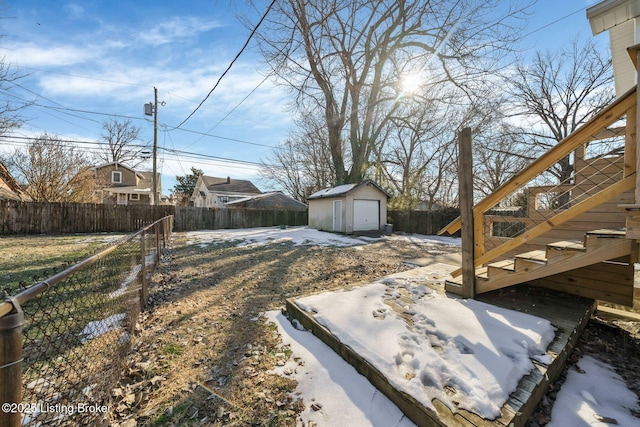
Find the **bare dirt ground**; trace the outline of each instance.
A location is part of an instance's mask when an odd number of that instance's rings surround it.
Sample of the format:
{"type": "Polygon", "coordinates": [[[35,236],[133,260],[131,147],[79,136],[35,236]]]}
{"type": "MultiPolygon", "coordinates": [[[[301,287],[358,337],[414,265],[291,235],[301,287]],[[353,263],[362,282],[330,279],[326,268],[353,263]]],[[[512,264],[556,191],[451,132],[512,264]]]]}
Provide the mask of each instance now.
{"type": "MultiPolygon", "coordinates": [[[[187,244],[185,237],[177,233],[175,239],[174,249],[167,255],[154,276],[150,302],[138,325],[134,351],[129,355],[122,382],[114,389],[113,426],[294,426],[305,403],[292,396],[296,385],[292,380],[269,373],[272,367],[283,364],[291,352],[281,345],[277,332],[259,316],[263,312],[282,308],[286,299],[339,288],[412,268],[403,261],[430,253],[447,253],[458,249],[443,245],[424,245],[386,240],[361,247],[336,248],[332,247],[298,246],[280,243],[255,247],[237,247],[231,244],[202,247],[187,244]]],[[[604,319],[591,322],[572,360],[584,353],[593,353],[614,365],[636,393],[640,393],[640,327],[637,322],[623,322],[604,319]]],[[[561,379],[550,390],[529,423],[532,427],[546,424],[561,379]]]]}

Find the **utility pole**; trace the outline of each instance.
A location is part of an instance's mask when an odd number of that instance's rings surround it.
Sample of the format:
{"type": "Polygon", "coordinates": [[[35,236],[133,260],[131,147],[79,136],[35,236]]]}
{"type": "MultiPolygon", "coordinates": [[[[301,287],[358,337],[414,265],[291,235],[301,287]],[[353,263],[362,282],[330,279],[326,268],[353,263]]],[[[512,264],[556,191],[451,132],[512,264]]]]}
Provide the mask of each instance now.
{"type": "Polygon", "coordinates": [[[154,134],[153,151],[152,190],[154,205],[159,205],[159,200],[157,176],[157,127],[158,105],[158,96],[157,89],[158,88],[154,87],[154,103],[149,103],[144,105],[144,109],[145,115],[149,116],[154,115],[154,134]]]}

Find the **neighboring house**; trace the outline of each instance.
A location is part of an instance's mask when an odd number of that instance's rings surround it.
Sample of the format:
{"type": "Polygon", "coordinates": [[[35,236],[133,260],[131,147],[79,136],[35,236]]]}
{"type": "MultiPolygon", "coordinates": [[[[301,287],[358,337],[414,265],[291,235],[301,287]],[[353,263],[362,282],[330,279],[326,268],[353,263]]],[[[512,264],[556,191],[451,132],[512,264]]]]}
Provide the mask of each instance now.
{"type": "Polygon", "coordinates": [[[31,199],[23,190],[21,187],[9,172],[2,162],[0,162],[0,200],[30,201],[31,199]]]}
{"type": "MultiPolygon", "coordinates": [[[[95,173],[97,183],[100,187],[99,191],[101,203],[110,203],[122,205],[136,204],[143,205],[149,205],[154,204],[153,191],[153,172],[140,172],[118,162],[113,162],[95,167],[93,169],[95,173]]],[[[157,177],[158,194],[161,194],[161,182],[160,175],[158,172],[157,177]]]]}
{"type": "Polygon", "coordinates": [[[213,177],[201,175],[198,178],[191,197],[194,207],[219,208],[225,208],[226,203],[263,193],[248,180],[243,180],[231,179],[230,177],[224,178],[213,177]]]}
{"type": "Polygon", "coordinates": [[[387,212],[387,202],[391,195],[370,179],[356,184],[347,184],[319,191],[308,197],[309,209],[309,226],[320,230],[340,232],[349,234],[360,231],[382,230],[386,222],[387,212]]]}
{"type": "Polygon", "coordinates": [[[259,195],[249,196],[229,202],[224,205],[228,208],[237,208],[260,209],[280,210],[301,211],[307,211],[307,205],[279,191],[276,192],[264,193],[259,195]]]}

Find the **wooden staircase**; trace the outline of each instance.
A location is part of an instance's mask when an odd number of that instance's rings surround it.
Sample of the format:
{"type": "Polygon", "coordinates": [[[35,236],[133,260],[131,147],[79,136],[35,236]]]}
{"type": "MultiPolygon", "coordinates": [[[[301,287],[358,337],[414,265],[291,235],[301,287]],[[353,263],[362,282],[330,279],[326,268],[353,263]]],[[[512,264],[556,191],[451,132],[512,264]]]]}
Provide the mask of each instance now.
{"type": "MultiPolygon", "coordinates": [[[[462,267],[451,273],[452,277],[446,284],[447,291],[469,298],[498,289],[522,283],[544,287],[609,303],[640,309],[640,174],[636,167],[640,164],[640,134],[637,123],[640,110],[640,100],[635,86],[616,100],[473,206],[468,206],[473,198],[461,196],[461,215],[441,230],[439,234],[462,232],[462,267]],[[560,183],[551,170],[566,158],[571,164],[571,176],[560,183]]],[[[461,190],[473,186],[473,175],[461,164],[459,178],[461,190]]],[[[470,165],[470,152],[460,161],[470,165]]],[[[466,139],[460,135],[460,148],[464,148],[466,139]]],[[[640,58],[640,44],[636,50],[640,58]]]]}
{"type": "MultiPolygon", "coordinates": [[[[518,254],[513,258],[490,263],[483,267],[476,268],[476,293],[482,293],[562,273],[601,262],[616,259],[630,254],[632,249],[632,241],[626,238],[625,231],[601,229],[592,231],[586,233],[582,242],[578,241],[560,241],[548,244],[545,250],[536,250],[518,254]]],[[[447,290],[452,291],[462,286],[462,275],[446,281],[447,290]]]]}

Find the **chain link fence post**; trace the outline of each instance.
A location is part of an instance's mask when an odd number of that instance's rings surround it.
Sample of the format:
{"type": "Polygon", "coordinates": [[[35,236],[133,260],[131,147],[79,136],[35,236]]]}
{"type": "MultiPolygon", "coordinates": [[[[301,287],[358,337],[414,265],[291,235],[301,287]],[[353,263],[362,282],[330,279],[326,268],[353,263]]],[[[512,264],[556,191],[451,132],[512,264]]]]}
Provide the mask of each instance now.
{"type": "Polygon", "coordinates": [[[13,311],[0,319],[0,403],[2,407],[0,411],[0,426],[7,427],[18,427],[22,424],[21,413],[18,409],[18,405],[22,403],[22,363],[23,359],[22,348],[22,331],[24,323],[24,314],[18,302],[13,298],[7,298],[6,301],[13,305],[13,311]]]}

